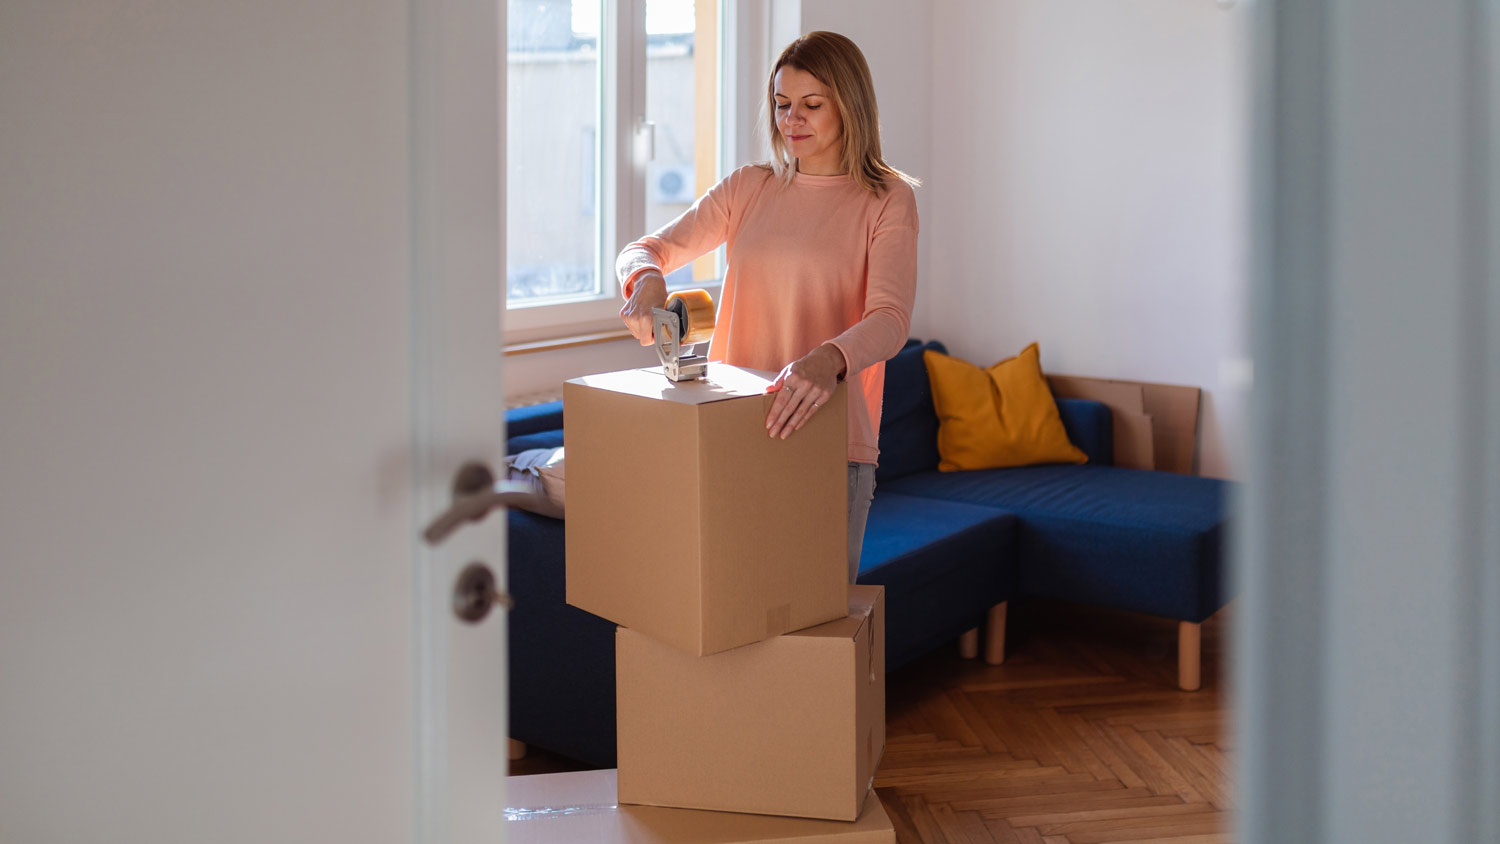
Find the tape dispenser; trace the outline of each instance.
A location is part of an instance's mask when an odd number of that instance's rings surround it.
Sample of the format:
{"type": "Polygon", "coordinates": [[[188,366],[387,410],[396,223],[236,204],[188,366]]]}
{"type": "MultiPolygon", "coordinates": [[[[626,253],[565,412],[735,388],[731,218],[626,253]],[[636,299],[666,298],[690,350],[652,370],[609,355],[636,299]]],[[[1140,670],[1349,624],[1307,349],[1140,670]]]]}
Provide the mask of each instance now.
{"type": "Polygon", "coordinates": [[[705,355],[697,353],[694,345],[711,339],[715,325],[715,314],[713,301],[709,293],[701,288],[674,292],[668,296],[665,308],[653,308],[653,328],[657,353],[662,363],[663,372],[670,381],[679,382],[702,378],[706,372],[707,360],[705,355]]]}

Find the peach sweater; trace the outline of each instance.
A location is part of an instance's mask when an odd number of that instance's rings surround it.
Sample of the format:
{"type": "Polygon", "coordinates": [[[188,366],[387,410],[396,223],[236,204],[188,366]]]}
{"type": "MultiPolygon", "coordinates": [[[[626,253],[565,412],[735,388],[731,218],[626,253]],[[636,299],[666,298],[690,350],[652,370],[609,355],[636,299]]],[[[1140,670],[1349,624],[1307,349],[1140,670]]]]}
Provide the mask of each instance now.
{"type": "Polygon", "coordinates": [[[875,464],[883,390],[884,362],[902,348],[907,339],[916,286],[918,216],[912,187],[896,180],[879,196],[855,184],[849,177],[795,174],[790,185],[781,185],[766,166],[748,165],[732,173],[661,230],[631,244],[618,256],[617,271],[627,298],[638,275],[652,268],[666,275],[726,242],[728,264],[708,359],[756,369],[777,371],[827,342],[844,353],[850,390],[848,428],[849,460],[875,464]]]}

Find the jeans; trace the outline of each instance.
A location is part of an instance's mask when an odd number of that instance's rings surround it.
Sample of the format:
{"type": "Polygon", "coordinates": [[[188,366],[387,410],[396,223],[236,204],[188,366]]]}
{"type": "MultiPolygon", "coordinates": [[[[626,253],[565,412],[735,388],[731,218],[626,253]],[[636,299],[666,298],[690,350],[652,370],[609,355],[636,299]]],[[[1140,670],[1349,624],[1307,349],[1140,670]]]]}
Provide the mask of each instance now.
{"type": "Polygon", "coordinates": [[[865,530],[875,487],[875,468],[873,464],[850,462],[848,466],[848,576],[850,584],[854,584],[857,578],[865,530]]]}

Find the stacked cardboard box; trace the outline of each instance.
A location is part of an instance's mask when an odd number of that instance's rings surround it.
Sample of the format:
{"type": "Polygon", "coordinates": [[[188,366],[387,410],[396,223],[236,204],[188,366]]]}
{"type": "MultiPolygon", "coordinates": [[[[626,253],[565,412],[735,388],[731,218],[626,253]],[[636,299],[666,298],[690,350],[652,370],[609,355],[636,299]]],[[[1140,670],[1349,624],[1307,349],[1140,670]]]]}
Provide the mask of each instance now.
{"type": "Polygon", "coordinates": [[[624,371],[576,379],[563,385],[568,474],[566,590],[568,603],[696,656],[708,655],[844,617],[846,611],[847,532],[828,529],[846,521],[845,393],[843,389],[795,435],[783,440],[768,437],[764,422],[773,397],[765,392],[775,376],[715,363],[704,380],[673,383],[655,369],[624,371]]]}
{"type": "Polygon", "coordinates": [[[616,632],[619,799],[628,803],[853,821],[859,817],[884,747],[884,606],[881,586],[850,586],[849,614],[843,619],[707,657],[693,657],[624,627],[616,632]]]}
{"type": "MultiPolygon", "coordinates": [[[[846,395],[843,387],[804,427],[786,440],[768,438],[764,424],[774,375],[713,363],[705,381],[672,383],[653,368],[575,379],[563,388],[569,471],[567,602],[617,623],[618,801],[570,815],[592,815],[610,829],[652,830],[630,841],[894,841],[894,832],[870,786],[884,748],[884,603],[881,588],[846,585],[846,395]],[[721,838],[702,831],[718,824],[735,833],[721,838]]],[[[588,797],[547,795],[540,805],[588,806],[588,797]]],[[[581,782],[556,780],[547,788],[584,790],[581,782]]],[[[538,815],[517,809],[510,818],[521,824],[538,815]]],[[[587,840],[617,841],[600,831],[587,840]]]]}

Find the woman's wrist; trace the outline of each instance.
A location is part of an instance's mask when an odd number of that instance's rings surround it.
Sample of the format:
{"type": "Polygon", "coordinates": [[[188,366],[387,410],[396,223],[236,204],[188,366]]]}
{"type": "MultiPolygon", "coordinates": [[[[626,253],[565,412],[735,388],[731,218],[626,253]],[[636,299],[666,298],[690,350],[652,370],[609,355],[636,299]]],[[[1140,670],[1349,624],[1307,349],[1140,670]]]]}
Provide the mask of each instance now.
{"type": "Polygon", "coordinates": [[[628,284],[629,290],[626,294],[627,298],[643,287],[659,286],[661,292],[665,294],[666,284],[664,276],[658,271],[653,269],[644,271],[636,275],[628,284]]]}
{"type": "Polygon", "coordinates": [[[842,350],[831,343],[826,343],[819,347],[818,351],[828,356],[831,364],[835,371],[836,381],[842,382],[848,374],[848,363],[842,350]]]}

